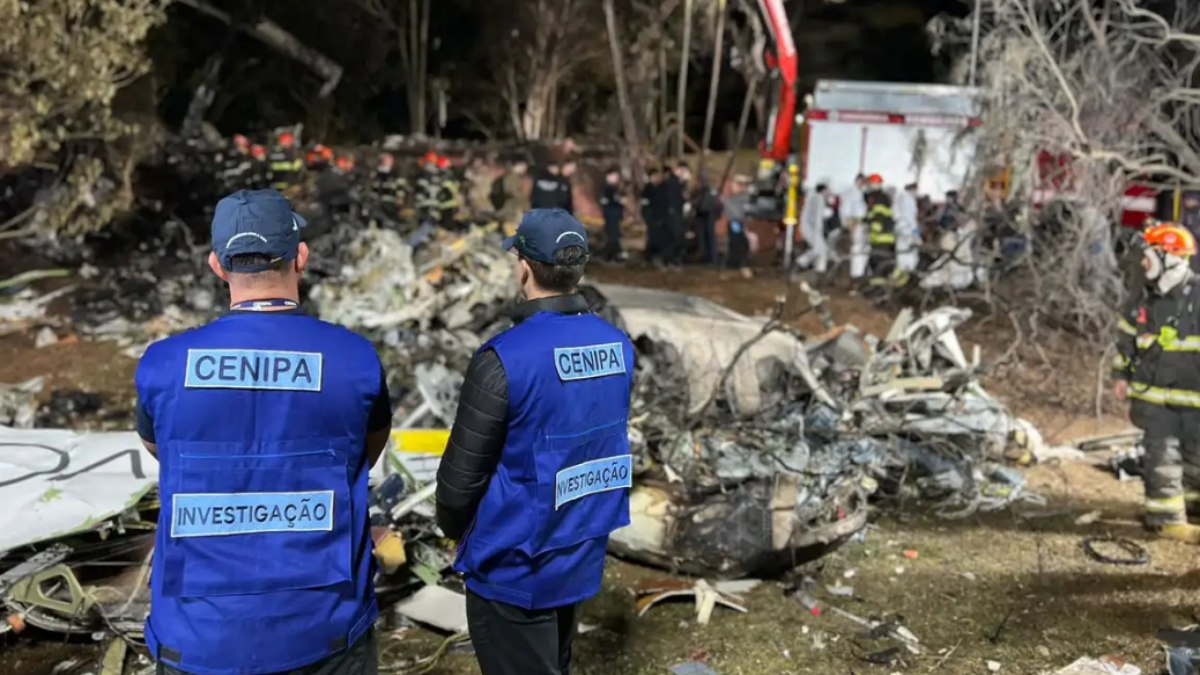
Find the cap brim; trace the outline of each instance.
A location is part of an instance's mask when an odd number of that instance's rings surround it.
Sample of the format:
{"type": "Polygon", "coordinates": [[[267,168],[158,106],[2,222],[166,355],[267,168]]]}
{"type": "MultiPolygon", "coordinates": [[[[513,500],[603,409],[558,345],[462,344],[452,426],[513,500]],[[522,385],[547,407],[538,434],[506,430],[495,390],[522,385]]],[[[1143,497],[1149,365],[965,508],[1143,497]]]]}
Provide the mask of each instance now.
{"type": "Polygon", "coordinates": [[[517,239],[516,235],[509,237],[505,238],[502,244],[502,248],[507,251],[512,249],[515,246],[517,239]]]}
{"type": "Polygon", "coordinates": [[[307,220],[299,214],[293,211],[292,214],[293,220],[298,229],[304,229],[307,225],[307,220]]]}

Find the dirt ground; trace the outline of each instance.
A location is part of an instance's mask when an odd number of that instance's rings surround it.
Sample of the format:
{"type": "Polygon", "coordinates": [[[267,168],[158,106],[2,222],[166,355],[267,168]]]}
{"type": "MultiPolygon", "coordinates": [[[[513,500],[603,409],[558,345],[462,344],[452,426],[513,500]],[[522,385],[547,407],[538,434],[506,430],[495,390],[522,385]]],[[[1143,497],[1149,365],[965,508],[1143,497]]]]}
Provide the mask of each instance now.
{"type": "MultiPolygon", "coordinates": [[[[1037,466],[1027,471],[1030,488],[1049,502],[950,522],[915,508],[883,510],[863,536],[803,571],[818,580],[814,595],[823,605],[819,617],[786,595],[789,580],[768,581],[748,595],[746,615],[719,608],[708,626],[698,626],[688,603],[659,605],[637,618],[631,588],[639,579],[662,577],[669,573],[614,560],[609,564],[603,593],[583,607],[583,621],[598,627],[578,637],[574,672],[606,675],[664,673],[669,666],[691,659],[703,660],[722,675],[892,673],[988,674],[988,661],[1000,663],[1000,673],[1050,673],[1081,656],[1121,655],[1150,674],[1163,671],[1162,651],[1152,636],[1156,629],[1194,624],[1199,577],[1193,547],[1148,539],[1134,523],[1141,487],[1135,482],[1118,483],[1109,473],[1081,464],[1037,466]],[[865,618],[897,617],[921,640],[921,655],[901,651],[898,660],[883,666],[864,659],[897,643],[872,637],[834,611],[835,607],[865,618]],[[1125,568],[1093,562],[1080,549],[1083,537],[1111,532],[1141,541],[1151,554],[1149,565],[1125,568]],[[853,587],[853,597],[836,597],[827,591],[830,584],[853,587]],[[1098,522],[1078,526],[1077,516],[1100,510],[1098,522]]],[[[986,385],[1056,442],[1121,428],[1125,425],[1111,405],[1100,420],[1094,416],[1095,362],[1064,346],[1043,349],[1055,370],[1009,367],[992,372],[986,385]]],[[[132,362],[107,345],[79,342],[34,350],[30,334],[0,337],[0,382],[14,382],[40,373],[50,377],[50,387],[65,386],[103,393],[112,407],[132,400],[132,362]]],[[[699,294],[749,314],[769,312],[788,286],[781,277],[768,274],[751,280],[696,268],[678,274],[642,268],[600,268],[593,271],[594,280],[662,287],[699,294]]],[[[64,659],[95,657],[95,649],[43,635],[0,639],[0,674],[42,675],[64,659]]],[[[383,665],[403,666],[435,652],[443,636],[423,629],[409,629],[383,635],[383,665]]],[[[835,291],[832,303],[835,319],[878,335],[887,331],[892,316],[860,300],[835,291]]],[[[1004,325],[976,322],[959,333],[965,344],[981,343],[985,360],[1003,353],[1012,338],[1004,325]]],[[[452,650],[429,672],[447,675],[479,672],[468,651],[452,650]]],[[[800,330],[817,332],[817,318],[804,314],[795,321],[800,330]]]]}

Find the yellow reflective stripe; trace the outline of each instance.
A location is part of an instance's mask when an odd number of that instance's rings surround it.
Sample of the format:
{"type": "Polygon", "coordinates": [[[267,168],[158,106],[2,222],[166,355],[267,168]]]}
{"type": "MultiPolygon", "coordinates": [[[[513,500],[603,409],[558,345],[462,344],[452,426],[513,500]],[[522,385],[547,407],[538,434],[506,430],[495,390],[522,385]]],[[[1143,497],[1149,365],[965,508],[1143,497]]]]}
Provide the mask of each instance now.
{"type": "Polygon", "coordinates": [[[1169,405],[1200,408],[1200,392],[1185,390],[1156,387],[1147,387],[1134,383],[1129,387],[1128,397],[1159,405],[1169,405]]]}
{"type": "Polygon", "coordinates": [[[1112,362],[1112,368],[1115,370],[1124,370],[1130,365],[1130,360],[1125,356],[1119,353],[1114,355],[1112,362]]]}
{"type": "Polygon", "coordinates": [[[1179,496],[1160,498],[1146,498],[1144,504],[1145,511],[1151,513],[1179,513],[1186,510],[1184,496],[1179,496]]]}
{"type": "Polygon", "coordinates": [[[1136,343],[1139,349],[1147,349],[1159,343],[1162,347],[1163,351],[1172,352],[1200,352],[1200,336],[1191,336],[1179,338],[1172,340],[1160,341],[1159,335],[1151,334],[1142,334],[1137,336],[1136,343]]]}
{"type": "Polygon", "coordinates": [[[1117,327],[1120,332],[1133,336],[1137,336],[1137,329],[1123,317],[1118,320],[1117,327]]]}
{"type": "Polygon", "coordinates": [[[1200,352],[1200,336],[1190,336],[1185,338],[1179,339],[1163,344],[1163,350],[1170,352],[1200,352]]]}
{"type": "Polygon", "coordinates": [[[1186,490],[1184,494],[1184,499],[1188,502],[1200,502],[1200,490],[1186,490]]]}

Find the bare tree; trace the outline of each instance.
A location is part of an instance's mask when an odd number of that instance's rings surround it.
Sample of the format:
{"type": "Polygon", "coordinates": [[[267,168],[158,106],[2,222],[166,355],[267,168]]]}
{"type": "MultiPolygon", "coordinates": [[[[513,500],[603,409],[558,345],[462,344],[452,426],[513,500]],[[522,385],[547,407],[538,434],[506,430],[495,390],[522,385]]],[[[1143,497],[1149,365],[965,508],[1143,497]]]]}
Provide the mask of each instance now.
{"type": "Polygon", "coordinates": [[[686,131],[686,99],[688,75],[688,68],[690,60],[691,35],[692,29],[694,0],[685,0],[683,38],[680,62],[680,72],[678,81],[677,106],[677,119],[678,131],[676,135],[675,154],[676,158],[681,158],[684,151],[684,138],[686,131]]]}
{"type": "Polygon", "coordinates": [[[429,77],[428,56],[431,0],[356,0],[358,5],[378,20],[394,34],[403,72],[411,134],[426,134],[429,117],[429,77]]]}
{"type": "Polygon", "coordinates": [[[640,188],[642,180],[642,171],[640,159],[638,134],[633,110],[630,104],[623,57],[620,38],[612,0],[604,0],[603,5],[613,64],[628,156],[631,163],[634,185],[640,188]]]}
{"type": "Polygon", "coordinates": [[[702,156],[709,151],[716,101],[719,90],[721,69],[723,60],[723,41],[725,29],[726,9],[726,0],[718,0],[715,6],[716,18],[716,26],[714,30],[714,43],[712,66],[712,72],[701,145],[702,156]]]}
{"type": "Polygon", "coordinates": [[[323,98],[331,94],[341,79],[344,70],[340,65],[316,50],[306,45],[288,31],[269,19],[261,18],[252,23],[242,23],[226,12],[202,0],[176,0],[180,3],[236,28],[283,54],[302,63],[325,80],[319,92],[319,97],[323,98]]]}
{"type": "Polygon", "coordinates": [[[603,22],[601,3],[584,0],[532,0],[513,5],[497,3],[487,8],[486,23],[491,36],[489,42],[493,50],[497,84],[508,109],[508,117],[518,138],[533,141],[550,137],[572,111],[561,96],[562,86],[589,64],[604,59],[608,53],[605,34],[597,29],[603,22]]]}
{"type": "MultiPolygon", "coordinates": [[[[985,112],[976,164],[978,185],[989,172],[1006,168],[1012,175],[1007,205],[1000,205],[998,194],[976,195],[979,211],[1033,242],[1021,273],[1009,275],[991,288],[991,296],[1024,319],[1027,334],[1037,334],[1038,326],[1062,328],[1094,340],[1099,351],[1108,342],[1110,326],[1126,285],[1114,252],[1125,189],[1135,182],[1154,183],[1177,180],[1194,185],[1200,178],[1200,79],[1200,35],[1196,35],[1200,10],[1196,3],[1174,3],[1168,14],[1151,11],[1135,0],[983,0],[978,77],[983,90],[985,112]]],[[[935,47],[963,52],[971,30],[970,21],[957,22],[941,19],[930,24],[935,47]]],[[[983,219],[985,237],[1003,235],[983,219]]]]}

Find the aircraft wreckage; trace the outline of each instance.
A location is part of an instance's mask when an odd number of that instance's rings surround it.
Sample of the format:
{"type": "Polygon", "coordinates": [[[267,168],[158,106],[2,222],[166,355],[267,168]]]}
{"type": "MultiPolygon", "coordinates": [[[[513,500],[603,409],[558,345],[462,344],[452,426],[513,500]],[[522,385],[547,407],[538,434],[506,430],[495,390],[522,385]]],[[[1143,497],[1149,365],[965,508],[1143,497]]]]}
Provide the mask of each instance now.
{"type": "MultiPolygon", "coordinates": [[[[954,332],[970,312],[946,307],[919,317],[903,312],[887,336],[877,338],[828,321],[825,333],[809,338],[770,318],[748,317],[696,296],[601,284],[585,290],[595,309],[630,334],[638,354],[629,430],[635,462],[631,525],[611,535],[611,552],[629,559],[712,578],[769,575],[830,550],[866,526],[869,506],[895,496],[920,497],[948,518],[1002,507],[1026,496],[1020,475],[1002,465],[1006,452],[1031,450],[1041,442],[1032,426],[1014,417],[981,387],[979,353],[968,358],[954,332]]],[[[466,362],[483,342],[506,326],[511,277],[495,232],[437,233],[417,246],[392,230],[368,229],[328,242],[331,264],[341,263],[340,273],[321,278],[310,297],[322,317],[361,331],[377,342],[397,401],[395,442],[373,478],[372,527],[388,527],[404,536],[407,564],[377,582],[382,594],[394,600],[450,581],[453,549],[433,524],[432,481],[466,362]]],[[[0,595],[10,615],[0,630],[20,630],[27,624],[62,633],[108,631],[136,637],[148,608],[146,585],[158,506],[155,487],[157,465],[131,432],[80,433],[59,429],[28,429],[36,420],[31,410],[40,382],[0,388],[0,445],[0,491],[10,506],[0,518],[0,595]]],[[[110,317],[94,339],[117,339],[136,353],[150,336],[110,317]]],[[[163,297],[174,326],[205,320],[179,298],[163,297]]],[[[821,296],[806,288],[820,314],[821,296]]]]}

